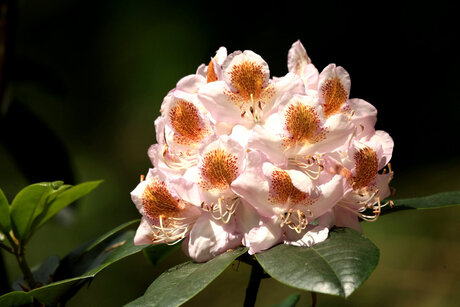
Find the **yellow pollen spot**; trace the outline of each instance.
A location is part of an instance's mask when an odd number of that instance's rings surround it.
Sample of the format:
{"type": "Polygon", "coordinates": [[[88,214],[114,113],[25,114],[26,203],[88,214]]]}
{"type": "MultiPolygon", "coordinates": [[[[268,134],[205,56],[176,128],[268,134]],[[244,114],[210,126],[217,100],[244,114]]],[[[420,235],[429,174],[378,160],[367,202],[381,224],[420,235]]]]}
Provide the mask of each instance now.
{"type": "Polygon", "coordinates": [[[288,173],[280,168],[274,170],[271,177],[271,188],[269,197],[269,201],[275,204],[284,204],[289,203],[294,205],[301,204],[307,205],[311,205],[313,202],[307,193],[301,191],[294,186],[290,177],[288,173]]]}
{"type": "Polygon", "coordinates": [[[219,148],[206,153],[204,157],[201,168],[201,177],[200,186],[207,190],[215,189],[220,190],[224,190],[229,187],[231,183],[235,180],[238,175],[237,157],[219,148]]]}
{"type": "Polygon", "coordinates": [[[300,103],[289,105],[288,109],[285,115],[285,126],[290,136],[284,139],[283,145],[288,148],[299,144],[314,144],[324,139],[327,132],[327,130],[319,127],[320,123],[320,120],[315,110],[310,106],[300,103]]]}
{"type": "Polygon", "coordinates": [[[231,72],[231,81],[232,85],[236,88],[240,96],[246,100],[259,99],[260,95],[262,91],[262,86],[264,82],[264,73],[262,69],[262,66],[250,61],[246,61],[234,66],[231,72]]]}
{"type": "Polygon", "coordinates": [[[218,80],[217,75],[216,75],[213,61],[211,60],[208,65],[207,74],[207,83],[213,82],[218,80]]]}
{"type": "Polygon", "coordinates": [[[323,85],[321,89],[322,95],[325,101],[323,107],[325,116],[328,117],[338,112],[342,106],[348,99],[348,94],[344,86],[338,77],[334,77],[326,81],[323,85]]]}
{"type": "Polygon", "coordinates": [[[172,196],[168,190],[164,182],[160,181],[159,179],[155,179],[152,183],[148,184],[142,196],[142,200],[144,209],[147,216],[152,219],[158,219],[160,216],[164,218],[169,218],[177,216],[186,206],[178,199],[172,196]]]}
{"type": "Polygon", "coordinates": [[[377,174],[378,170],[378,162],[377,155],[375,151],[369,147],[364,147],[366,148],[361,149],[355,153],[354,157],[356,165],[356,175],[351,178],[352,181],[352,185],[355,190],[363,188],[368,186],[375,178],[377,174]]]}
{"type": "Polygon", "coordinates": [[[208,130],[204,128],[199,115],[199,112],[196,106],[192,103],[181,99],[177,103],[177,105],[170,109],[169,116],[170,122],[175,131],[175,138],[176,142],[184,145],[188,145],[198,143],[208,134],[208,130]]]}

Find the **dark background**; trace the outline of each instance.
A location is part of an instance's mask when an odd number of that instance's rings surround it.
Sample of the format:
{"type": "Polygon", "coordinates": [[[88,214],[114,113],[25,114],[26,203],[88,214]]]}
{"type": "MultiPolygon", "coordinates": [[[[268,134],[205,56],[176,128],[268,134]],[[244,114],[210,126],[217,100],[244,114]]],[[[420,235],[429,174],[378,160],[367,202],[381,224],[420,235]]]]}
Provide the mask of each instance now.
{"type": "MultiPolygon", "coordinates": [[[[394,184],[400,197],[414,197],[442,191],[460,189],[460,164],[458,119],[459,115],[460,57],[453,45],[459,41],[458,5],[447,1],[425,2],[413,1],[353,3],[326,1],[267,1],[261,4],[224,2],[159,1],[19,1],[17,16],[10,23],[17,26],[9,38],[8,90],[0,108],[0,186],[10,200],[23,186],[32,182],[63,179],[70,183],[104,178],[105,183],[76,206],[37,234],[28,250],[31,264],[38,264],[48,254],[63,255],[78,244],[138,216],[128,194],[151,165],[145,151],[155,141],[154,124],[163,98],[181,77],[193,73],[201,63],[207,63],[221,45],[230,51],[250,49],[261,55],[268,63],[273,77],[287,74],[287,53],[293,41],[301,40],[314,64],[321,71],[329,62],[342,66],[352,75],[351,97],[366,99],[379,110],[377,128],[390,132],[395,142],[392,165],[396,173],[394,184]]],[[[347,301],[319,295],[320,305],[360,305],[417,306],[454,305],[459,299],[460,286],[457,256],[460,250],[457,226],[460,210],[452,208],[437,211],[401,213],[382,218],[375,224],[364,224],[365,234],[381,248],[381,264],[368,282],[347,301]]],[[[106,271],[71,301],[69,305],[123,304],[142,294],[150,282],[167,267],[186,259],[178,252],[162,266],[151,270],[140,254],[106,271]]],[[[234,268],[188,304],[241,305],[249,269],[242,263],[239,269],[234,268]],[[223,298],[233,290],[236,302],[223,298]]],[[[296,291],[270,281],[263,281],[259,298],[261,306],[269,305],[296,291]]],[[[14,262],[5,255],[11,280],[19,273],[14,262]]],[[[301,302],[308,305],[310,297],[304,294],[301,302]]]]}

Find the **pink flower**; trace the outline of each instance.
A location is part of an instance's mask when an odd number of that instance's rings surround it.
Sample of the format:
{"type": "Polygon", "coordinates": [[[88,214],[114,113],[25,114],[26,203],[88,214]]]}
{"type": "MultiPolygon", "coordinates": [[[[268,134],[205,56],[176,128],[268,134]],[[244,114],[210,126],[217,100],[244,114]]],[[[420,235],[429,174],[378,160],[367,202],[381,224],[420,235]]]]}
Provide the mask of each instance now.
{"type": "Polygon", "coordinates": [[[259,224],[245,235],[246,244],[251,248],[251,252],[258,252],[261,248],[265,249],[275,244],[284,238],[286,242],[296,242],[302,239],[308,231],[315,229],[308,225],[333,207],[343,196],[345,192],[345,179],[338,175],[321,185],[316,185],[307,175],[300,171],[291,169],[282,169],[267,161],[267,157],[258,151],[252,151],[248,153],[246,170],[232,183],[232,189],[236,193],[253,207],[261,217],[259,224]],[[263,242],[268,234],[271,244],[263,242]],[[284,231],[279,231],[280,226],[284,231]],[[299,239],[298,234],[303,234],[299,239]]]}
{"type": "Polygon", "coordinates": [[[141,223],[136,233],[134,240],[136,245],[145,244],[174,243],[186,237],[201,212],[200,207],[196,206],[197,194],[197,189],[195,185],[182,179],[170,180],[164,174],[159,171],[154,169],[150,169],[145,180],[141,181],[135,189],[131,192],[131,196],[134,203],[142,216],[141,223]]]}
{"type": "Polygon", "coordinates": [[[251,51],[246,50],[245,52],[237,51],[227,56],[222,66],[222,75],[223,81],[218,81],[210,83],[202,87],[198,95],[200,100],[210,113],[216,122],[225,122],[233,125],[238,124],[245,125],[250,127],[256,123],[263,120],[272,112],[278,98],[286,92],[301,93],[305,90],[301,79],[293,74],[289,74],[274,81],[269,79],[270,75],[268,65],[260,56],[251,51]]]}
{"type": "Polygon", "coordinates": [[[350,190],[338,204],[334,209],[334,213],[335,225],[340,226],[353,228],[358,230],[362,229],[359,224],[358,217],[365,220],[372,221],[376,220],[380,213],[381,208],[389,203],[382,204],[382,201],[391,194],[389,184],[393,177],[393,173],[390,166],[381,173],[378,172],[386,167],[391,157],[394,144],[392,139],[385,131],[377,131],[371,136],[367,136],[353,141],[350,145],[349,150],[335,156],[336,160],[331,156],[326,159],[326,167],[329,172],[333,174],[339,174],[347,179],[347,184],[350,190]],[[364,211],[372,211],[371,215],[364,211]]]}
{"type": "Polygon", "coordinates": [[[301,77],[307,90],[317,90],[318,84],[319,73],[315,66],[312,64],[311,60],[308,56],[306,51],[299,39],[291,47],[288,53],[288,68],[289,72],[294,73],[301,77]]]}

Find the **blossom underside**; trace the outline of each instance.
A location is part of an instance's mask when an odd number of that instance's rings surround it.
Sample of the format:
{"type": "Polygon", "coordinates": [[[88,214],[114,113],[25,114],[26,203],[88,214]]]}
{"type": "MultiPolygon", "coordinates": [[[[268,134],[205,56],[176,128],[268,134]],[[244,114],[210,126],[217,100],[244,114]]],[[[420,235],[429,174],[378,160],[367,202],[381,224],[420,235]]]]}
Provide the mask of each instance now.
{"type": "Polygon", "coordinates": [[[270,191],[269,202],[276,204],[286,204],[286,203],[294,205],[302,204],[307,205],[312,205],[312,200],[307,193],[301,191],[293,185],[292,181],[288,173],[281,169],[277,169],[273,171],[271,177],[271,181],[272,191],[270,191]]]}
{"type": "Polygon", "coordinates": [[[335,78],[328,79],[323,85],[321,89],[324,100],[324,106],[323,104],[324,112],[325,116],[328,117],[338,112],[342,106],[348,99],[348,94],[344,86],[338,77],[333,77],[335,78]]]}
{"type": "Polygon", "coordinates": [[[361,149],[355,153],[354,157],[356,164],[356,174],[352,178],[352,185],[354,189],[360,189],[368,186],[375,178],[377,174],[378,170],[378,163],[377,154],[374,150],[369,147],[366,147],[361,149]]]}
{"type": "Polygon", "coordinates": [[[202,180],[199,185],[208,190],[214,189],[223,190],[229,187],[233,180],[235,180],[238,175],[237,158],[236,156],[220,148],[218,148],[205,154],[201,169],[201,176],[202,180]]]}
{"type": "Polygon", "coordinates": [[[148,217],[155,219],[159,217],[163,217],[168,218],[175,217],[184,209],[184,205],[177,199],[171,195],[166,186],[165,183],[157,179],[155,179],[152,183],[148,184],[143,194],[142,200],[145,212],[148,217]]]}
{"type": "Polygon", "coordinates": [[[178,101],[177,105],[172,108],[169,113],[170,117],[170,122],[172,126],[177,133],[175,136],[175,141],[180,144],[189,145],[200,142],[208,133],[207,129],[204,128],[199,116],[199,112],[196,106],[192,103],[182,99],[178,101]]]}
{"type": "Polygon", "coordinates": [[[313,144],[324,139],[325,139],[326,131],[325,129],[319,129],[320,120],[316,112],[312,107],[300,103],[295,105],[293,104],[289,105],[288,109],[285,115],[285,126],[290,135],[283,142],[284,146],[288,148],[300,144],[313,144]]]}

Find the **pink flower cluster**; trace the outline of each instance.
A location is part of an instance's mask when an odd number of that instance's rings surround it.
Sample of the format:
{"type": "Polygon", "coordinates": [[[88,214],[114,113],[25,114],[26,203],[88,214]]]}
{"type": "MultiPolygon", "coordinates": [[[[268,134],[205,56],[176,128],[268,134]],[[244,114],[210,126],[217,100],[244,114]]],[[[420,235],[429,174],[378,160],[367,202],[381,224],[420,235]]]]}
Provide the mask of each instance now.
{"type": "Polygon", "coordinates": [[[184,252],[197,262],[206,261],[225,251],[243,245],[248,247],[251,254],[265,250],[280,243],[302,246],[310,246],[326,239],[331,226],[348,227],[360,230],[359,218],[372,221],[378,217],[384,199],[390,195],[389,183],[394,174],[388,165],[393,149],[393,140],[385,131],[375,131],[377,109],[363,99],[350,99],[350,76],[344,68],[330,63],[320,74],[311,61],[302,44],[297,40],[288,52],[288,74],[279,78],[270,76],[268,64],[253,51],[237,51],[227,55],[227,50],[222,46],[208,64],[199,66],[195,74],[184,77],[165,97],[161,107],[161,115],[155,122],[157,143],[149,147],[148,154],[154,166],[131,193],[132,199],[143,218],[135,236],[135,244],[173,244],[182,240],[184,252]]]}

